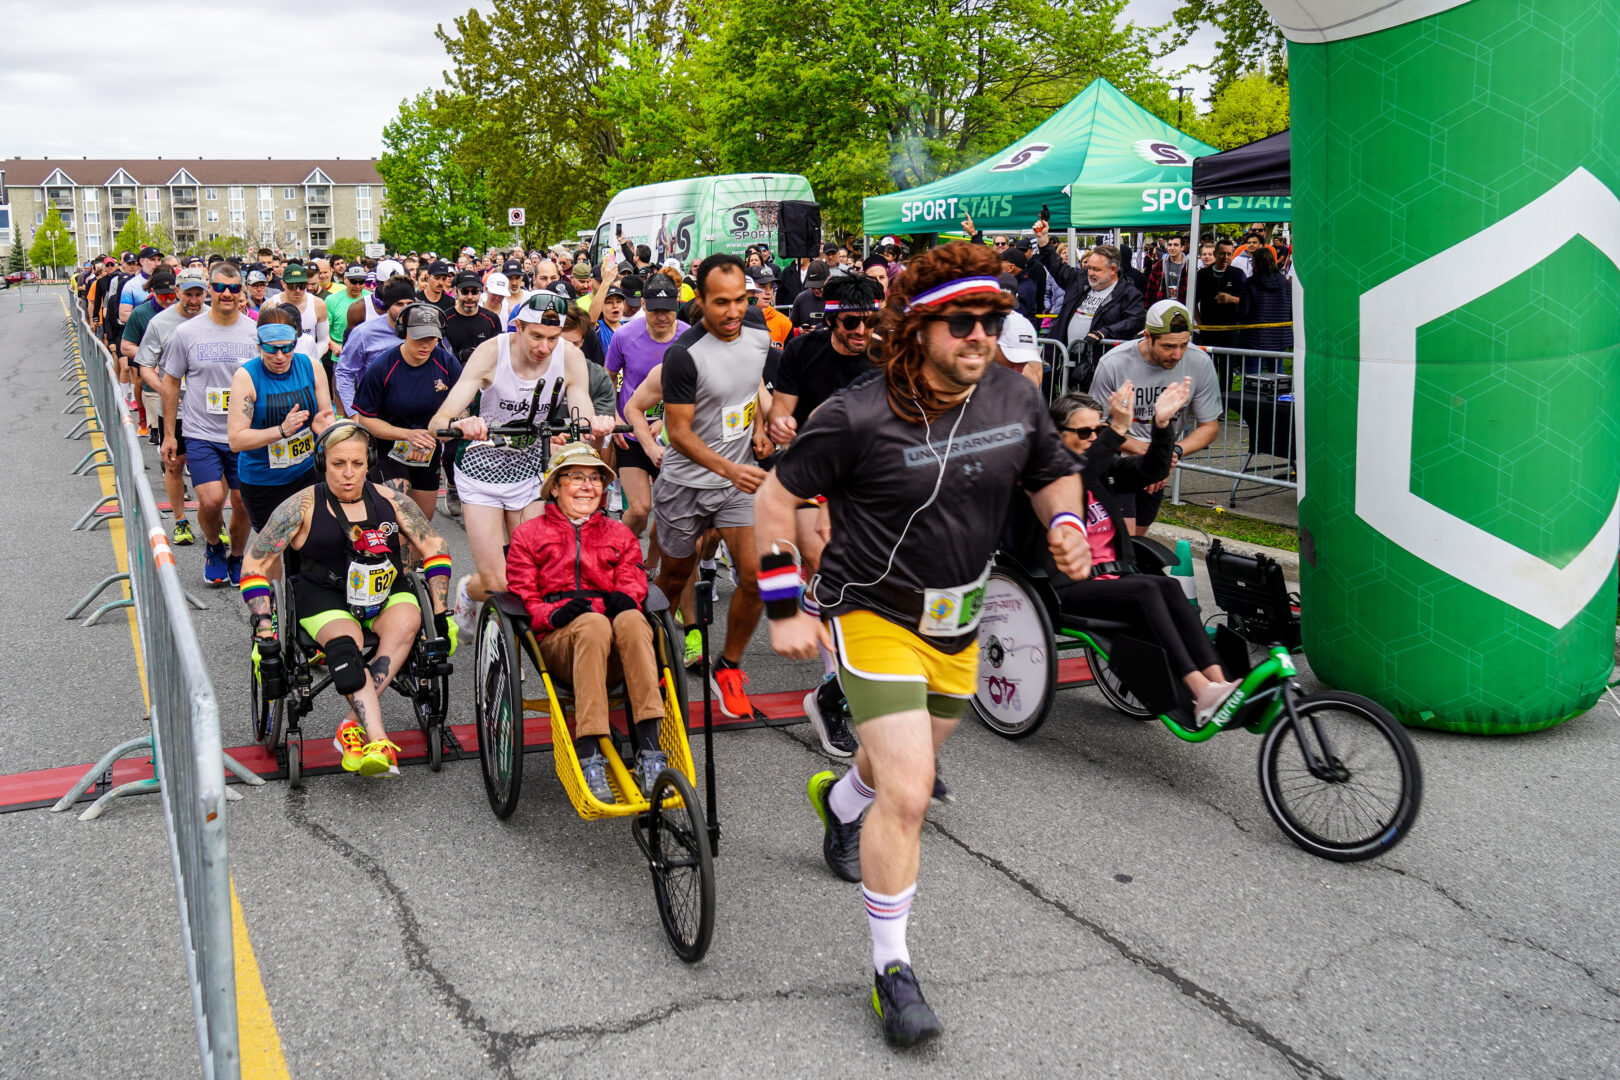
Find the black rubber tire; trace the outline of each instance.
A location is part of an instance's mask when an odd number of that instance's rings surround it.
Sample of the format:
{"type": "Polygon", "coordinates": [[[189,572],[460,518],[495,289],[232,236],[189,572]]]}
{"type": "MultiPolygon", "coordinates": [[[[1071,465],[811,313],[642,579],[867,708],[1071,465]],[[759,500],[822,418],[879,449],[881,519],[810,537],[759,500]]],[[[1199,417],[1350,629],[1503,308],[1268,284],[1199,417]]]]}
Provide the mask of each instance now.
{"type": "Polygon", "coordinates": [[[683,723],[688,723],[690,716],[689,699],[683,650],[684,640],[670,610],[666,609],[659,613],[658,621],[666,643],[669,671],[674,683],[674,690],[683,723]]]}
{"type": "Polygon", "coordinates": [[[1293,722],[1285,715],[1266,733],[1259,755],[1259,783],[1268,812],[1292,842],[1314,855],[1341,863],[1374,857],[1394,848],[1409,833],[1422,802],[1422,775],[1416,752],[1405,729],[1388,711],[1369,699],[1345,692],[1323,692],[1298,699],[1294,708],[1302,723],[1312,729],[1311,740],[1322,750],[1314,732],[1322,727],[1332,762],[1344,770],[1343,779],[1320,779],[1305,769],[1299,738],[1293,722]],[[1370,757],[1387,758],[1393,786],[1374,796],[1364,780],[1369,766],[1379,764],[1370,757]],[[1309,808],[1326,810],[1324,824],[1309,824],[1301,820],[1302,796],[1308,786],[1318,792],[1337,792],[1335,798],[1318,798],[1309,808]],[[1346,805],[1358,776],[1363,777],[1361,791],[1378,800],[1380,806],[1346,805]],[[1324,835],[1324,828],[1336,822],[1346,824],[1351,834],[1343,836],[1324,835]],[[1324,729],[1330,711],[1339,721],[1324,729]]]}
{"type": "Polygon", "coordinates": [[[1084,657],[1093,675],[1094,684],[1109,704],[1117,711],[1129,718],[1140,721],[1156,720],[1157,714],[1142,703],[1122,685],[1109,669],[1108,662],[1090,646],[1082,646],[1084,657]]]}
{"type": "Polygon", "coordinates": [[[302,740],[298,738],[290,738],[286,744],[287,762],[287,777],[290,789],[299,789],[303,788],[302,761],[302,740]]]}
{"type": "Polygon", "coordinates": [[[442,723],[430,726],[426,734],[428,750],[428,763],[431,772],[438,772],[442,769],[443,759],[443,730],[442,723]]]}
{"type": "Polygon", "coordinates": [[[1034,733],[1048,716],[1057,685],[1058,664],[1051,618],[1027,577],[1015,567],[998,566],[991,572],[986,588],[984,613],[981,617],[978,646],[981,652],[977,690],[970,702],[974,713],[989,729],[1008,739],[1022,739],[1034,733]],[[1027,652],[1022,672],[1016,678],[999,673],[1012,670],[1013,655],[1027,652]],[[1003,599],[1022,599],[1017,612],[998,610],[1003,599]],[[1030,689],[1040,692],[1037,701],[1027,701],[1030,689]],[[1007,694],[1005,701],[995,701],[997,692],[1007,694]],[[1014,709],[1013,701],[1022,702],[1022,708],[1014,709]]]}
{"type": "Polygon", "coordinates": [[[703,959],[712,941],[715,919],[715,884],[711,850],[701,805],[692,786],[683,773],[667,768],[655,780],[650,800],[651,810],[637,818],[634,827],[644,830],[643,841],[662,925],[677,956],[689,964],[703,959]],[[664,800],[671,795],[680,795],[681,808],[664,808],[664,800]]]}
{"type": "MultiPolygon", "coordinates": [[[[260,684],[253,670],[250,651],[249,662],[249,676],[251,699],[253,738],[264,748],[273,752],[280,744],[285,732],[289,694],[273,701],[262,700],[260,684]]],[[[272,593],[272,616],[277,617],[284,608],[281,603],[283,585],[280,578],[271,583],[272,593]]],[[[284,677],[290,686],[292,674],[292,662],[284,643],[283,650],[284,677]]]]}
{"type": "Polygon", "coordinates": [[[511,622],[490,600],[480,610],[475,658],[474,685],[479,754],[486,792],[492,810],[499,820],[509,818],[517,806],[521,790],[523,757],[523,706],[521,685],[522,659],[511,622]]]}

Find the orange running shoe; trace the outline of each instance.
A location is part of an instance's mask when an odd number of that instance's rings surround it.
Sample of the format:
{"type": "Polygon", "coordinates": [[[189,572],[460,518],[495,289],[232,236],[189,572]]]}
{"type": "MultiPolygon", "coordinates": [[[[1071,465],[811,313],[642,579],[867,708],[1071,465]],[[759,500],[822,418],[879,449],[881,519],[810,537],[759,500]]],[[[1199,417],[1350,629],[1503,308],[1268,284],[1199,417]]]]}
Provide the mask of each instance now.
{"type": "Polygon", "coordinates": [[[751,719],[755,716],[753,707],[745,689],[749,677],[737,666],[716,666],[712,672],[711,679],[715,693],[719,696],[720,708],[724,715],[737,719],[751,719]]]}
{"type": "Polygon", "coordinates": [[[340,724],[334,739],[334,745],[342,755],[342,766],[345,771],[355,772],[360,770],[365,751],[365,734],[363,726],[356,719],[346,719],[340,724]]]}
{"type": "Polygon", "coordinates": [[[390,741],[385,739],[367,743],[364,748],[364,755],[358,770],[362,776],[372,776],[382,778],[399,778],[400,774],[397,764],[397,755],[399,747],[390,741]]]}

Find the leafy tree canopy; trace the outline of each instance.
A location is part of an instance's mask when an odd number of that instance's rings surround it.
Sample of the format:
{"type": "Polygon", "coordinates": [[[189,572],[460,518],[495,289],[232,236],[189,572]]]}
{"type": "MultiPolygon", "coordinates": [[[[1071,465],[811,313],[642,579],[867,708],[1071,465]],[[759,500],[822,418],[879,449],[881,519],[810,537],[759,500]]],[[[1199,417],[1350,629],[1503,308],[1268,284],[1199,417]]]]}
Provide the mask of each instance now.
{"type": "Polygon", "coordinates": [[[42,224],[36,231],[28,253],[29,260],[36,266],[51,268],[54,273],[58,268],[74,266],[78,261],[77,248],[72,235],[67,229],[59,211],[53,205],[48,211],[42,224]]]}

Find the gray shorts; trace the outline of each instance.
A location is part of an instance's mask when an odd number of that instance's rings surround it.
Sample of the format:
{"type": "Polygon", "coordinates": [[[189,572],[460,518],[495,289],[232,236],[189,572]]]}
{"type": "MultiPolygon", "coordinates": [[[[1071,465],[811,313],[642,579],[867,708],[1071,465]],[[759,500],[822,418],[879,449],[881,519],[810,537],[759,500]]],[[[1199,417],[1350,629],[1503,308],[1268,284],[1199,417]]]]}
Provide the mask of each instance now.
{"type": "Polygon", "coordinates": [[[744,528],[753,526],[753,496],[729,485],[718,488],[699,488],[673,483],[661,476],[652,488],[652,511],[656,522],[659,550],[674,558],[687,558],[694,554],[701,536],[707,529],[744,528]]]}

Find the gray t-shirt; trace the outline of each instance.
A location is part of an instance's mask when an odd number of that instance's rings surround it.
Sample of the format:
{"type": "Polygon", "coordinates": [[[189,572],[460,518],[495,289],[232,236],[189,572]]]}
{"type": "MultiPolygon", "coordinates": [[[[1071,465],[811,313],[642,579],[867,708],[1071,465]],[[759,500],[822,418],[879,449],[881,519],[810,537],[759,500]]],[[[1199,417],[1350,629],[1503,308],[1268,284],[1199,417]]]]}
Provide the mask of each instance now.
{"type": "Polygon", "coordinates": [[[1144,360],[1140,350],[1141,339],[1119,343],[1100,359],[1089,393],[1102,403],[1106,411],[1109,396],[1128,380],[1133,384],[1135,400],[1131,437],[1149,442],[1157,399],[1167,386],[1188,376],[1193,379],[1191,399],[1173,424],[1179,439],[1196,424],[1219,419],[1225,412],[1213,363],[1208,354],[1196,346],[1189,346],[1180,362],[1169,370],[1144,360]]]}
{"type": "MultiPolygon", "coordinates": [[[[672,342],[663,357],[662,378],[665,405],[688,404],[693,406],[692,432],[705,444],[721,456],[739,464],[755,464],[752,442],[759,389],[772,344],[762,316],[754,309],[748,309],[739,336],[728,343],[709,333],[701,321],[672,342]]],[[[731,480],[685,458],[673,445],[663,457],[660,479],[692,488],[725,488],[731,480]]]]}
{"type": "Polygon", "coordinates": [[[140,341],[135,362],[142,367],[157,367],[164,348],[177,329],[188,320],[181,312],[181,304],[177,302],[152,317],[140,341]]]}
{"type": "Polygon", "coordinates": [[[186,438],[198,438],[223,444],[228,441],[227,426],[230,384],[238,367],[259,354],[255,322],[240,313],[230,326],[220,326],[206,313],[184,323],[173,332],[161,355],[161,365],[166,373],[185,380],[180,416],[186,438]]]}
{"type": "Polygon", "coordinates": [[[1166,296],[1173,297],[1177,295],[1187,263],[1185,258],[1178,265],[1166,255],[1163,259],[1163,277],[1166,296]]]}
{"type": "Polygon", "coordinates": [[[1067,341],[1073,343],[1082,340],[1090,331],[1094,316],[1118,285],[1118,279],[1105,290],[1090,290],[1081,300],[1071,320],[1068,331],[1067,341]]]}

